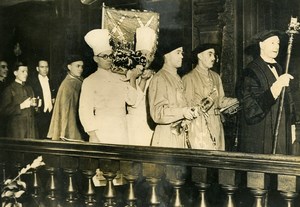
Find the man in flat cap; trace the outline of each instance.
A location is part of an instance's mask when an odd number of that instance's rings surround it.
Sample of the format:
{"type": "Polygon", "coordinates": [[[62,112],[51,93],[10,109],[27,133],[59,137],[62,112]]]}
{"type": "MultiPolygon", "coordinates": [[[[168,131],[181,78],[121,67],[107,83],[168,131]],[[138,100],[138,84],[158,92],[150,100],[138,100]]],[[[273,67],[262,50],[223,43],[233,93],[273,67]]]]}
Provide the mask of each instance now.
{"type": "Polygon", "coordinates": [[[97,71],[92,74],[84,80],[81,93],[79,107],[79,114],[81,122],[85,130],[89,135],[89,142],[116,144],[128,144],[128,135],[126,117],[126,105],[133,105],[141,99],[139,92],[136,89],[136,79],[142,72],[138,69],[132,69],[129,82],[124,82],[125,76],[115,73],[111,71],[113,61],[112,50],[110,43],[110,37],[108,29],[96,29],[87,33],[84,38],[86,42],[93,50],[94,55],[93,59],[98,65],[97,71]]]}
{"type": "MultiPolygon", "coordinates": [[[[254,39],[260,50],[260,56],[248,64],[244,70],[243,73],[240,84],[238,84],[238,97],[242,106],[240,125],[240,129],[239,150],[243,152],[271,154],[273,150],[274,135],[276,127],[276,121],[278,117],[278,113],[282,89],[289,86],[289,81],[294,78],[289,74],[285,74],[281,66],[277,63],[276,58],[278,55],[280,47],[280,39],[283,33],[276,30],[267,30],[255,35],[254,39]]],[[[292,100],[288,97],[284,98],[285,103],[283,108],[282,115],[279,125],[278,140],[275,153],[282,154],[290,154],[292,141],[291,139],[290,132],[291,123],[288,115],[292,112],[293,105],[292,100]]],[[[288,87],[286,95],[290,95],[288,87]]]]}
{"type": "Polygon", "coordinates": [[[225,95],[220,75],[211,70],[216,62],[216,50],[218,46],[214,44],[207,43],[199,45],[195,48],[192,54],[193,62],[196,65],[194,69],[183,77],[183,81],[185,89],[185,93],[187,100],[189,106],[199,105],[202,110],[198,110],[199,116],[190,123],[189,130],[189,137],[192,149],[222,150],[225,150],[224,131],[220,115],[220,109],[225,108],[237,102],[236,98],[225,97],[225,95]]]}
{"type": "Polygon", "coordinates": [[[81,126],[79,121],[78,110],[78,105],[79,99],[83,78],[82,79],[83,65],[84,65],[82,57],[78,55],[70,55],[67,59],[66,63],[68,72],[67,75],[61,84],[59,88],[54,106],[53,112],[48,133],[47,137],[56,140],[81,141],[83,140],[83,134],[80,130],[81,126]]]}
{"type": "Polygon", "coordinates": [[[180,77],[177,73],[178,68],[182,67],[183,51],[183,42],[178,37],[174,38],[174,33],[165,31],[166,32],[160,32],[159,39],[158,52],[163,55],[164,63],[162,67],[153,77],[150,83],[149,90],[149,97],[150,113],[153,120],[157,124],[153,136],[151,145],[154,146],[166,147],[183,148],[187,148],[189,144],[187,144],[184,130],[180,129],[183,120],[192,120],[196,114],[191,107],[187,107],[187,103],[184,94],[184,90],[182,81],[180,77]]]}
{"type": "Polygon", "coordinates": [[[128,114],[127,115],[128,132],[129,142],[130,145],[137,145],[150,146],[151,139],[153,134],[153,130],[149,124],[150,120],[150,113],[148,113],[148,98],[147,93],[150,81],[154,73],[154,72],[149,66],[153,60],[154,52],[157,40],[157,36],[155,32],[152,28],[145,26],[136,29],[136,41],[135,48],[136,52],[140,52],[146,59],[146,65],[144,66],[142,75],[137,79],[137,90],[140,90],[143,95],[142,100],[135,105],[127,107],[128,114]]]}

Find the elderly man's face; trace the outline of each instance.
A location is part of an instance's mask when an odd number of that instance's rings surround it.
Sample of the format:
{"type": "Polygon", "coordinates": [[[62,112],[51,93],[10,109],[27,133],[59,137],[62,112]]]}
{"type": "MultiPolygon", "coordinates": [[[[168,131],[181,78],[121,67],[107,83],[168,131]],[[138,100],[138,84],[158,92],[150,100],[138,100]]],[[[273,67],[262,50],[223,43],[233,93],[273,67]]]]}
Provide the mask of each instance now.
{"type": "Polygon", "coordinates": [[[277,57],[279,52],[280,44],[280,40],[278,36],[272,36],[259,43],[261,52],[261,55],[269,58],[273,58],[273,59],[277,57]]]}
{"type": "Polygon", "coordinates": [[[211,49],[206,50],[198,54],[198,59],[200,59],[200,63],[202,66],[203,67],[208,69],[212,68],[214,64],[216,59],[215,51],[212,47],[211,49]]]}
{"type": "Polygon", "coordinates": [[[8,74],[8,64],[4,61],[0,61],[0,78],[6,78],[8,74]]]}
{"type": "Polygon", "coordinates": [[[179,47],[181,48],[178,48],[165,55],[166,62],[173,67],[178,68],[180,68],[182,66],[183,52],[183,47],[179,47]]]}

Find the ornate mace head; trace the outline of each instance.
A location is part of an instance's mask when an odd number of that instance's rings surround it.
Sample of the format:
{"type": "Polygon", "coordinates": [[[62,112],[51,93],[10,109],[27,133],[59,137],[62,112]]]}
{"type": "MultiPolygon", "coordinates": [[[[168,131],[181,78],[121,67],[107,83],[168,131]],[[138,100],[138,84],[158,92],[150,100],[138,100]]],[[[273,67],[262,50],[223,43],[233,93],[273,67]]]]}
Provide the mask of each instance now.
{"type": "Polygon", "coordinates": [[[300,30],[300,23],[298,21],[297,17],[291,17],[291,20],[289,24],[288,25],[288,30],[285,32],[288,34],[296,34],[300,33],[297,31],[300,30]]]}

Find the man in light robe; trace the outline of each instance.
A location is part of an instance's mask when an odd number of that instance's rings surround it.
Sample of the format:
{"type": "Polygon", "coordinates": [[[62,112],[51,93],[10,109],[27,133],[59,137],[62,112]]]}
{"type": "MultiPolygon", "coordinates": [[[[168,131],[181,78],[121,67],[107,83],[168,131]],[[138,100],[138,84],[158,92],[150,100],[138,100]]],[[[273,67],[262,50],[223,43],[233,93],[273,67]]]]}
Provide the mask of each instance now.
{"type": "Polygon", "coordinates": [[[82,83],[83,79],[82,77],[83,67],[84,64],[81,56],[77,55],[69,55],[67,62],[67,67],[68,73],[67,75],[59,87],[54,107],[50,125],[47,137],[53,140],[76,141],[83,141],[83,133],[80,131],[81,127],[79,120],[78,113],[78,105],[81,88],[82,83]]]}
{"type": "Polygon", "coordinates": [[[188,107],[186,99],[184,95],[184,89],[182,81],[180,77],[177,73],[177,70],[182,66],[183,52],[183,44],[180,38],[174,38],[174,33],[164,32],[160,32],[158,51],[163,55],[164,62],[162,67],[153,77],[150,83],[149,90],[149,103],[151,116],[156,124],[151,146],[182,148],[187,148],[188,146],[185,138],[185,133],[181,126],[184,120],[192,120],[196,115],[196,113],[192,107],[188,107]]]}
{"type": "Polygon", "coordinates": [[[211,70],[215,64],[216,58],[216,45],[207,43],[208,44],[201,44],[195,48],[192,55],[193,61],[196,65],[194,69],[183,77],[183,81],[185,89],[185,94],[189,105],[192,106],[198,105],[203,109],[199,111],[199,115],[196,119],[192,121],[189,127],[189,138],[193,149],[221,150],[225,150],[225,145],[223,125],[221,121],[220,109],[227,107],[238,101],[234,98],[225,97],[223,86],[219,74],[211,70]]]}

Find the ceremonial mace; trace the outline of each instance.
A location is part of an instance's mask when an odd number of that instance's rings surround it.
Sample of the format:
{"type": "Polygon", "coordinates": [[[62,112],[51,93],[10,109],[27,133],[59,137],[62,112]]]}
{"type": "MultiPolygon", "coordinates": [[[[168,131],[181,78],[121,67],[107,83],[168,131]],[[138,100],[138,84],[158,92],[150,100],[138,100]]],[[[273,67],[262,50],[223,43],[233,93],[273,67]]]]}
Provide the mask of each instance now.
{"type": "MultiPolygon", "coordinates": [[[[285,73],[288,73],[289,66],[292,48],[293,41],[294,37],[294,34],[298,34],[299,33],[298,30],[300,30],[300,24],[297,19],[297,17],[295,18],[291,17],[291,20],[288,26],[288,30],[285,32],[289,35],[289,39],[287,51],[287,58],[285,68],[285,73]]],[[[280,100],[280,104],[279,109],[277,116],[275,132],[274,133],[274,137],[272,149],[272,154],[276,154],[276,150],[278,141],[278,135],[280,122],[282,114],[284,100],[285,92],[285,87],[283,87],[281,94],[280,100]]]]}

